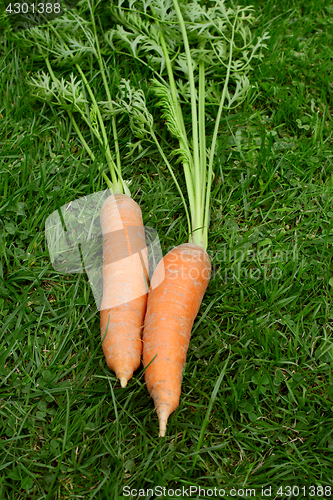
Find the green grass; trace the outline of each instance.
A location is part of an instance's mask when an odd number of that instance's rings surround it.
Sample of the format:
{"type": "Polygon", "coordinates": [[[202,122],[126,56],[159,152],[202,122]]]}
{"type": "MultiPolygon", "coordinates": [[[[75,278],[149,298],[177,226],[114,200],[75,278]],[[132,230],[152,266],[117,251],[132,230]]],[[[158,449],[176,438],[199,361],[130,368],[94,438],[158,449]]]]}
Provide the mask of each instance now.
{"type": "MultiPolygon", "coordinates": [[[[99,316],[85,275],[61,275],[52,269],[44,235],[45,220],[56,208],[72,200],[106,188],[96,167],[84,152],[65,114],[31,99],[26,81],[27,73],[44,67],[42,63],[32,63],[29,54],[15,45],[9,33],[3,33],[0,57],[0,227],[0,319],[0,499],[125,499],[124,486],[144,490],[158,486],[176,489],[192,485],[203,488],[256,489],[256,498],[288,498],[288,486],[300,488],[299,498],[328,498],[332,482],[333,452],[333,359],[332,252],[333,230],[332,94],[333,88],[331,37],[332,5],[328,2],[275,2],[257,1],[258,31],[269,30],[271,36],[263,62],[256,67],[251,81],[256,85],[243,108],[222,118],[214,185],[209,247],[213,268],[212,278],[194,327],[183,378],[180,407],[169,418],[166,438],[159,438],[157,417],[140,369],[125,390],[120,389],[114,374],[107,370],[100,343],[99,316]],[[263,496],[260,489],[272,486],[272,495],[263,496]]],[[[173,246],[186,241],[186,221],[180,197],[154,146],[144,156],[124,161],[124,178],[132,178],[131,192],[142,207],[144,223],[158,230],[164,253],[173,246]]],[[[123,65],[122,70],[143,85],[148,74],[138,66],[123,65]]],[[[123,154],[128,140],[133,140],[124,127],[120,141],[123,154]]],[[[156,121],[157,133],[170,141],[162,123],[156,121]]],[[[89,131],[83,129],[91,147],[96,148],[89,131]]],[[[101,86],[97,77],[95,87],[97,95],[101,86]]],[[[191,498],[208,498],[203,495],[193,494],[191,498]]],[[[164,498],[178,498],[170,493],[164,498]]]]}

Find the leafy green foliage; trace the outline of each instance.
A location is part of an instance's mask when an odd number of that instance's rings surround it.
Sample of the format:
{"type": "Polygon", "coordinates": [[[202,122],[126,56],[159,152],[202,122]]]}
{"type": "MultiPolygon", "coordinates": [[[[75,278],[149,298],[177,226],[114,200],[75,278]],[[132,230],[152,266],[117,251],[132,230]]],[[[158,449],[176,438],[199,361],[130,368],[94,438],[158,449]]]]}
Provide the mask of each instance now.
{"type": "Polygon", "coordinates": [[[84,97],[82,90],[83,84],[81,80],[76,81],[78,77],[71,73],[69,81],[67,81],[63,78],[60,80],[56,78],[52,80],[49,74],[42,71],[32,76],[28,83],[32,88],[32,95],[34,95],[42,101],[50,101],[51,104],[59,105],[65,109],[69,109],[73,111],[78,111],[83,115],[85,114],[87,101],[84,97]]]}
{"type": "MultiPolygon", "coordinates": [[[[250,28],[254,21],[253,8],[244,7],[236,9],[226,8],[224,0],[219,0],[211,7],[207,7],[196,0],[182,5],[182,12],[188,33],[189,43],[194,46],[191,50],[194,73],[198,68],[199,61],[203,61],[207,66],[207,75],[211,83],[215,81],[215,90],[217,91],[220,83],[224,81],[228,64],[228,48],[231,38],[231,27],[236,17],[235,31],[234,50],[237,54],[237,58],[231,62],[231,73],[236,85],[235,96],[230,103],[230,93],[226,96],[230,105],[234,100],[241,99],[241,95],[247,93],[249,84],[245,73],[241,79],[239,73],[252,70],[250,64],[252,60],[263,60],[263,50],[266,46],[264,42],[269,38],[266,31],[254,44],[250,28]]],[[[168,47],[169,55],[174,64],[174,70],[179,77],[188,77],[188,68],[183,42],[178,25],[176,13],[172,1],[165,2],[134,0],[128,9],[122,8],[125,3],[121,0],[117,4],[110,7],[113,19],[118,23],[116,27],[109,30],[105,33],[105,39],[114,50],[121,47],[128,50],[136,59],[144,59],[158,76],[165,74],[166,64],[165,54],[162,49],[160,39],[161,30],[168,47]]],[[[213,103],[219,103],[218,97],[213,103]]]]}
{"type": "Polygon", "coordinates": [[[250,61],[262,58],[261,49],[266,47],[263,42],[269,38],[266,32],[254,44],[250,26],[253,22],[252,8],[243,8],[227,9],[223,0],[217,0],[212,7],[203,6],[196,0],[179,5],[177,0],[169,1],[138,0],[132,2],[130,9],[124,8],[124,2],[120,0],[118,6],[110,7],[113,17],[119,24],[106,33],[105,39],[114,50],[127,49],[128,53],[137,60],[153,69],[152,89],[159,99],[157,104],[162,110],[161,118],[166,120],[167,129],[179,141],[179,147],[173,150],[173,155],[177,155],[183,166],[191,218],[189,222],[189,240],[207,248],[210,206],[211,184],[216,143],[222,111],[234,108],[244,101],[250,89],[250,83],[247,75],[251,68],[250,61]],[[218,107],[218,113],[214,117],[215,127],[208,155],[206,147],[206,122],[205,109],[207,96],[209,105],[213,104],[218,107]],[[184,99],[189,101],[192,118],[192,130],[184,125],[184,115],[181,104],[184,99]]]}

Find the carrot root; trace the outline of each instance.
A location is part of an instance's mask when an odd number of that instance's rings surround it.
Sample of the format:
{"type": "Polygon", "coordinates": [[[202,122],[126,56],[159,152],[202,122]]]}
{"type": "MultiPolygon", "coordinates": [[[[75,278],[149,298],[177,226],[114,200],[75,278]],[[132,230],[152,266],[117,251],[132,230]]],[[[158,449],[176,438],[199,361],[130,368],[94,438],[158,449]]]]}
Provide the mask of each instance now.
{"type": "Polygon", "coordinates": [[[151,280],[151,285],[148,297],[143,336],[143,364],[145,368],[145,379],[148,391],[153,398],[159,421],[159,436],[164,437],[166,430],[166,426],[169,415],[178,407],[181,390],[182,371],[184,366],[194,320],[199,310],[202,300],[210,279],[211,267],[209,256],[202,247],[192,244],[183,244],[171,250],[158,265],[151,280]],[[162,283],[157,284],[155,277],[159,277],[161,272],[161,266],[164,266],[165,277],[162,283]]]}
{"type": "Polygon", "coordinates": [[[158,414],[159,424],[159,437],[164,437],[166,432],[166,428],[167,422],[169,415],[168,411],[166,409],[159,412],[161,413],[158,414]]]}
{"type": "Polygon", "coordinates": [[[103,295],[100,314],[100,324],[103,350],[108,367],[115,372],[123,388],[127,385],[135,370],[139,368],[141,362],[142,344],[141,336],[147,300],[148,259],[142,217],[140,208],[136,202],[126,195],[117,194],[109,197],[103,205],[100,216],[103,238],[103,295]]]}
{"type": "Polygon", "coordinates": [[[127,384],[128,380],[124,377],[121,377],[120,379],[121,387],[124,388],[128,385],[127,384]]]}

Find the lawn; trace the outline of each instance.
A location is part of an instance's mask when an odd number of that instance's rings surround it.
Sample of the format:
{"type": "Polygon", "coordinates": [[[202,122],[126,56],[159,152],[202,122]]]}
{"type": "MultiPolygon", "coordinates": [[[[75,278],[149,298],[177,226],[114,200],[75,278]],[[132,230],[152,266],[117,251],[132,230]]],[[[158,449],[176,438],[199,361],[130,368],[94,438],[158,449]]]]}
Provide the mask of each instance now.
{"type": "MultiPolygon", "coordinates": [[[[90,159],[65,111],[33,99],[27,80],[38,70],[47,71],[45,61],[19,42],[9,28],[5,14],[0,17],[0,367],[0,500],[110,499],[141,498],[262,498],[329,498],[333,489],[333,304],[333,267],[332,263],[333,219],[332,100],[333,82],[331,38],[333,7],[329,1],[254,2],[257,33],[270,32],[263,60],[254,62],[249,96],[237,110],[223,113],[218,139],[209,236],[209,252],[212,262],[212,277],[194,326],[183,377],[180,406],[170,417],[165,438],[158,438],[158,422],[153,402],[146,390],[142,368],[138,370],[124,390],[106,365],[100,342],[99,314],[85,273],[63,275],[52,268],[44,231],[46,218],[61,205],[107,188],[98,166],[101,160],[97,141],[83,122],[80,130],[97,157],[90,159]]],[[[131,179],[130,192],[142,209],[144,224],[158,230],[163,252],[186,241],[187,227],[182,200],[155,144],[145,141],[128,156],[128,144],[136,141],[124,119],[118,132],[124,178],[131,179]]],[[[113,96],[122,76],[147,91],[149,109],[153,114],[156,133],[169,156],[173,143],[148,91],[148,69],[119,54],[110,57],[109,84],[113,96]]],[[[102,79],[89,56],[82,66],[99,100],[103,100],[102,79]]],[[[106,30],[112,23],[106,1],[98,5],[98,30],[106,30]]],[[[245,0],[235,0],[234,5],[252,5],[245,0]]],[[[108,133],[111,138],[111,122],[107,121],[108,133]]]]}

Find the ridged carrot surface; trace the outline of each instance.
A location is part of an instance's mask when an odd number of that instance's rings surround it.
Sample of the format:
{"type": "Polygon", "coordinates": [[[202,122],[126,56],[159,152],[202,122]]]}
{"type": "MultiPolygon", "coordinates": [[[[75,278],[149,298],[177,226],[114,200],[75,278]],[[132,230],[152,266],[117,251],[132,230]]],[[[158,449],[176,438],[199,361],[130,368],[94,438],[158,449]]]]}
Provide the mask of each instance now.
{"type": "Polygon", "coordinates": [[[100,217],[103,237],[103,295],[100,314],[100,324],[103,350],[108,367],[115,372],[124,388],[133,373],[139,367],[142,350],[142,342],[141,338],[147,301],[148,260],[142,216],[140,208],[134,200],[124,194],[117,194],[109,197],[102,206],[100,217]]]}
{"type": "Polygon", "coordinates": [[[181,389],[182,372],[186,359],[193,324],[198,312],[211,275],[211,266],[209,257],[205,250],[200,246],[192,244],[182,244],[169,252],[158,265],[151,280],[144,326],[143,339],[143,363],[145,368],[157,354],[153,362],[146,368],[145,379],[148,390],[154,401],[160,424],[160,436],[164,436],[168,417],[179,405],[181,389]],[[165,274],[163,282],[155,288],[155,283],[160,282],[160,277],[163,272],[163,265],[165,274]]]}

